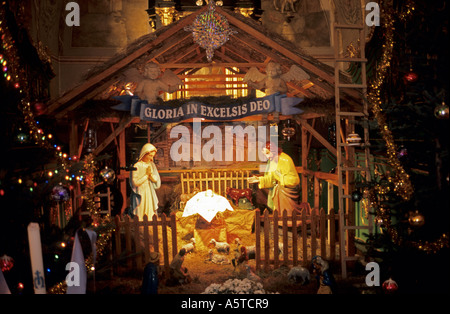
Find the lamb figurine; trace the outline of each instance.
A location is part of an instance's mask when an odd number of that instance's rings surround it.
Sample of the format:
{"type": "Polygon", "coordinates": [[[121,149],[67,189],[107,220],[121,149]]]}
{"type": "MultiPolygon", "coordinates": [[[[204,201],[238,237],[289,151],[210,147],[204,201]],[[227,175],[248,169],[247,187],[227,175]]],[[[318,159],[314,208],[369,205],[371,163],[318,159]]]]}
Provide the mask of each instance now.
{"type": "Polygon", "coordinates": [[[231,253],[230,252],[230,245],[226,242],[218,242],[214,239],[211,239],[210,244],[214,244],[214,245],[218,252],[223,252],[227,254],[231,253]]]}
{"type": "Polygon", "coordinates": [[[184,248],[186,251],[186,253],[192,253],[194,251],[195,247],[195,242],[196,244],[195,238],[191,238],[190,241],[191,242],[186,244],[181,248],[184,248]]]}
{"type": "Polygon", "coordinates": [[[301,285],[305,285],[309,283],[310,279],[310,274],[309,270],[305,268],[300,266],[296,266],[291,268],[287,276],[288,276],[288,280],[296,283],[300,283],[301,285]]]}
{"type": "Polygon", "coordinates": [[[214,254],[212,249],[210,249],[208,254],[209,258],[205,261],[210,261],[216,264],[222,265],[225,264],[230,264],[230,263],[229,259],[225,256],[220,254],[214,254]]]}

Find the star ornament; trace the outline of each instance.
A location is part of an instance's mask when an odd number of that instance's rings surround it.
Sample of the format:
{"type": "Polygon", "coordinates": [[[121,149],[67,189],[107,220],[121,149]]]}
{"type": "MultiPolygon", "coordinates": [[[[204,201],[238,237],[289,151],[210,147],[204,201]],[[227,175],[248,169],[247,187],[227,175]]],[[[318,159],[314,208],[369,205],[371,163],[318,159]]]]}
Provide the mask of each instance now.
{"type": "Polygon", "coordinates": [[[207,59],[210,63],[214,55],[214,50],[217,49],[223,45],[229,40],[229,36],[238,32],[231,30],[231,29],[227,20],[224,16],[216,12],[215,11],[215,1],[211,0],[208,4],[208,10],[203,13],[198,15],[194,21],[193,24],[184,28],[187,31],[192,32],[194,42],[206,50],[207,59]]]}

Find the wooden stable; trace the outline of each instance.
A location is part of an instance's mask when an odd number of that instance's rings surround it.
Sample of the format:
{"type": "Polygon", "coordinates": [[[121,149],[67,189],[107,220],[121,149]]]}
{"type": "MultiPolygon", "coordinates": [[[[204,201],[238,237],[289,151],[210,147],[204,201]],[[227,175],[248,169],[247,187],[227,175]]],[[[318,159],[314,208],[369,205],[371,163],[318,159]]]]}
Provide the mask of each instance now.
{"type": "MultiPolygon", "coordinates": [[[[348,195],[354,187],[354,182],[350,179],[343,183],[342,177],[346,172],[349,179],[349,170],[343,170],[343,165],[357,167],[354,162],[355,147],[345,147],[345,162],[337,165],[338,173],[324,173],[308,169],[308,157],[311,147],[311,139],[315,139],[334,156],[341,156],[341,151],[331,144],[315,127],[315,122],[319,119],[332,116],[343,124],[336,132],[340,142],[344,142],[347,135],[354,131],[354,125],[350,122],[355,116],[343,117],[335,116],[335,103],[339,104],[347,112],[364,112],[363,102],[364,92],[353,84],[350,77],[343,73],[341,65],[329,66],[302,52],[291,43],[276,35],[271,34],[257,22],[240,14],[217,7],[216,11],[224,16],[235,33],[229,36],[229,40],[215,51],[212,62],[207,61],[205,51],[194,42],[192,34],[184,29],[193,23],[197,15],[206,11],[207,5],[173,23],[142,37],[128,47],[124,52],[113,57],[102,65],[90,71],[83,82],[48,104],[48,113],[70,127],[70,154],[81,159],[85,152],[83,138],[85,132],[92,123],[92,116],[78,119],[80,113],[87,105],[107,103],[114,97],[124,92],[124,71],[131,68],[141,68],[149,62],[158,63],[161,69],[170,69],[184,81],[185,85],[177,94],[182,96],[191,93],[200,93],[207,96],[232,88],[246,90],[250,96],[253,91],[242,82],[242,78],[250,67],[257,67],[262,72],[269,61],[278,62],[286,72],[292,65],[300,66],[310,77],[306,80],[289,82],[287,96],[305,98],[304,102],[309,104],[330,102],[330,106],[316,108],[312,105],[304,109],[304,113],[293,116],[284,116],[276,113],[259,116],[253,116],[248,119],[263,124],[278,123],[287,119],[294,121],[301,129],[301,165],[298,169],[301,180],[303,202],[308,199],[309,178],[314,177],[313,182],[317,195],[312,205],[317,208],[319,180],[323,180],[345,191],[339,195],[348,195]],[[200,69],[214,69],[221,69],[220,73],[209,74],[199,73],[200,69]],[[222,87],[226,83],[234,84],[234,87],[222,87]]],[[[96,125],[107,130],[93,151],[93,155],[99,155],[112,146],[119,168],[117,178],[124,200],[128,199],[127,191],[129,172],[124,169],[128,166],[126,130],[132,126],[145,124],[147,128],[147,141],[154,139],[165,127],[160,123],[154,124],[161,129],[151,132],[152,122],[141,122],[139,118],[124,114],[119,114],[110,109],[110,114],[95,118],[96,125]]],[[[353,224],[353,206],[351,202],[345,202],[345,216],[348,224],[353,224]]],[[[173,174],[179,176],[182,171],[172,167],[158,170],[163,176],[173,174]]],[[[341,252],[348,255],[354,255],[355,251],[352,239],[349,237],[345,244],[349,250],[341,252]]],[[[334,62],[353,62],[336,55],[334,62]]],[[[207,170],[215,167],[209,167],[200,172],[213,173],[207,170]]],[[[190,180],[182,177],[182,181],[190,180]]],[[[328,208],[327,216],[332,208],[328,208]]],[[[126,208],[125,201],[122,210],[126,208]]]]}

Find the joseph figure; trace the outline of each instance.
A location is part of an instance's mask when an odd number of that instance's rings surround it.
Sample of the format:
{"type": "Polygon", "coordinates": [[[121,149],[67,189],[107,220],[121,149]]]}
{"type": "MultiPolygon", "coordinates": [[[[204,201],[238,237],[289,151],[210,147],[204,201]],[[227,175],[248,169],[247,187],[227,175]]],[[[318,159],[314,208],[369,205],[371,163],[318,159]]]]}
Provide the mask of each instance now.
{"type": "Polygon", "coordinates": [[[268,201],[267,206],[273,210],[278,210],[280,213],[286,210],[288,215],[291,215],[293,210],[298,208],[299,194],[299,187],[300,179],[293,161],[291,157],[285,153],[273,142],[267,142],[263,150],[264,155],[268,158],[266,170],[264,176],[257,177],[255,176],[249,178],[249,183],[258,183],[258,188],[265,188],[269,189],[268,201]]]}

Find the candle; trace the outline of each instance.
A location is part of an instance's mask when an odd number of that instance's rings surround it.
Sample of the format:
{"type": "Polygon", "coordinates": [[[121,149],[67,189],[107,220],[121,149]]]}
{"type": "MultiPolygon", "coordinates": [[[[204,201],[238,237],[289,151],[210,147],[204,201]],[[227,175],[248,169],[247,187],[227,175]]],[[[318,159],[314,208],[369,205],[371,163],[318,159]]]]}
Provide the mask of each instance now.
{"type": "Polygon", "coordinates": [[[39,225],[36,223],[30,223],[28,226],[28,235],[30,255],[32,270],[33,282],[34,290],[35,294],[46,294],[46,287],[45,282],[43,261],[42,254],[40,231],[39,225]]]}

